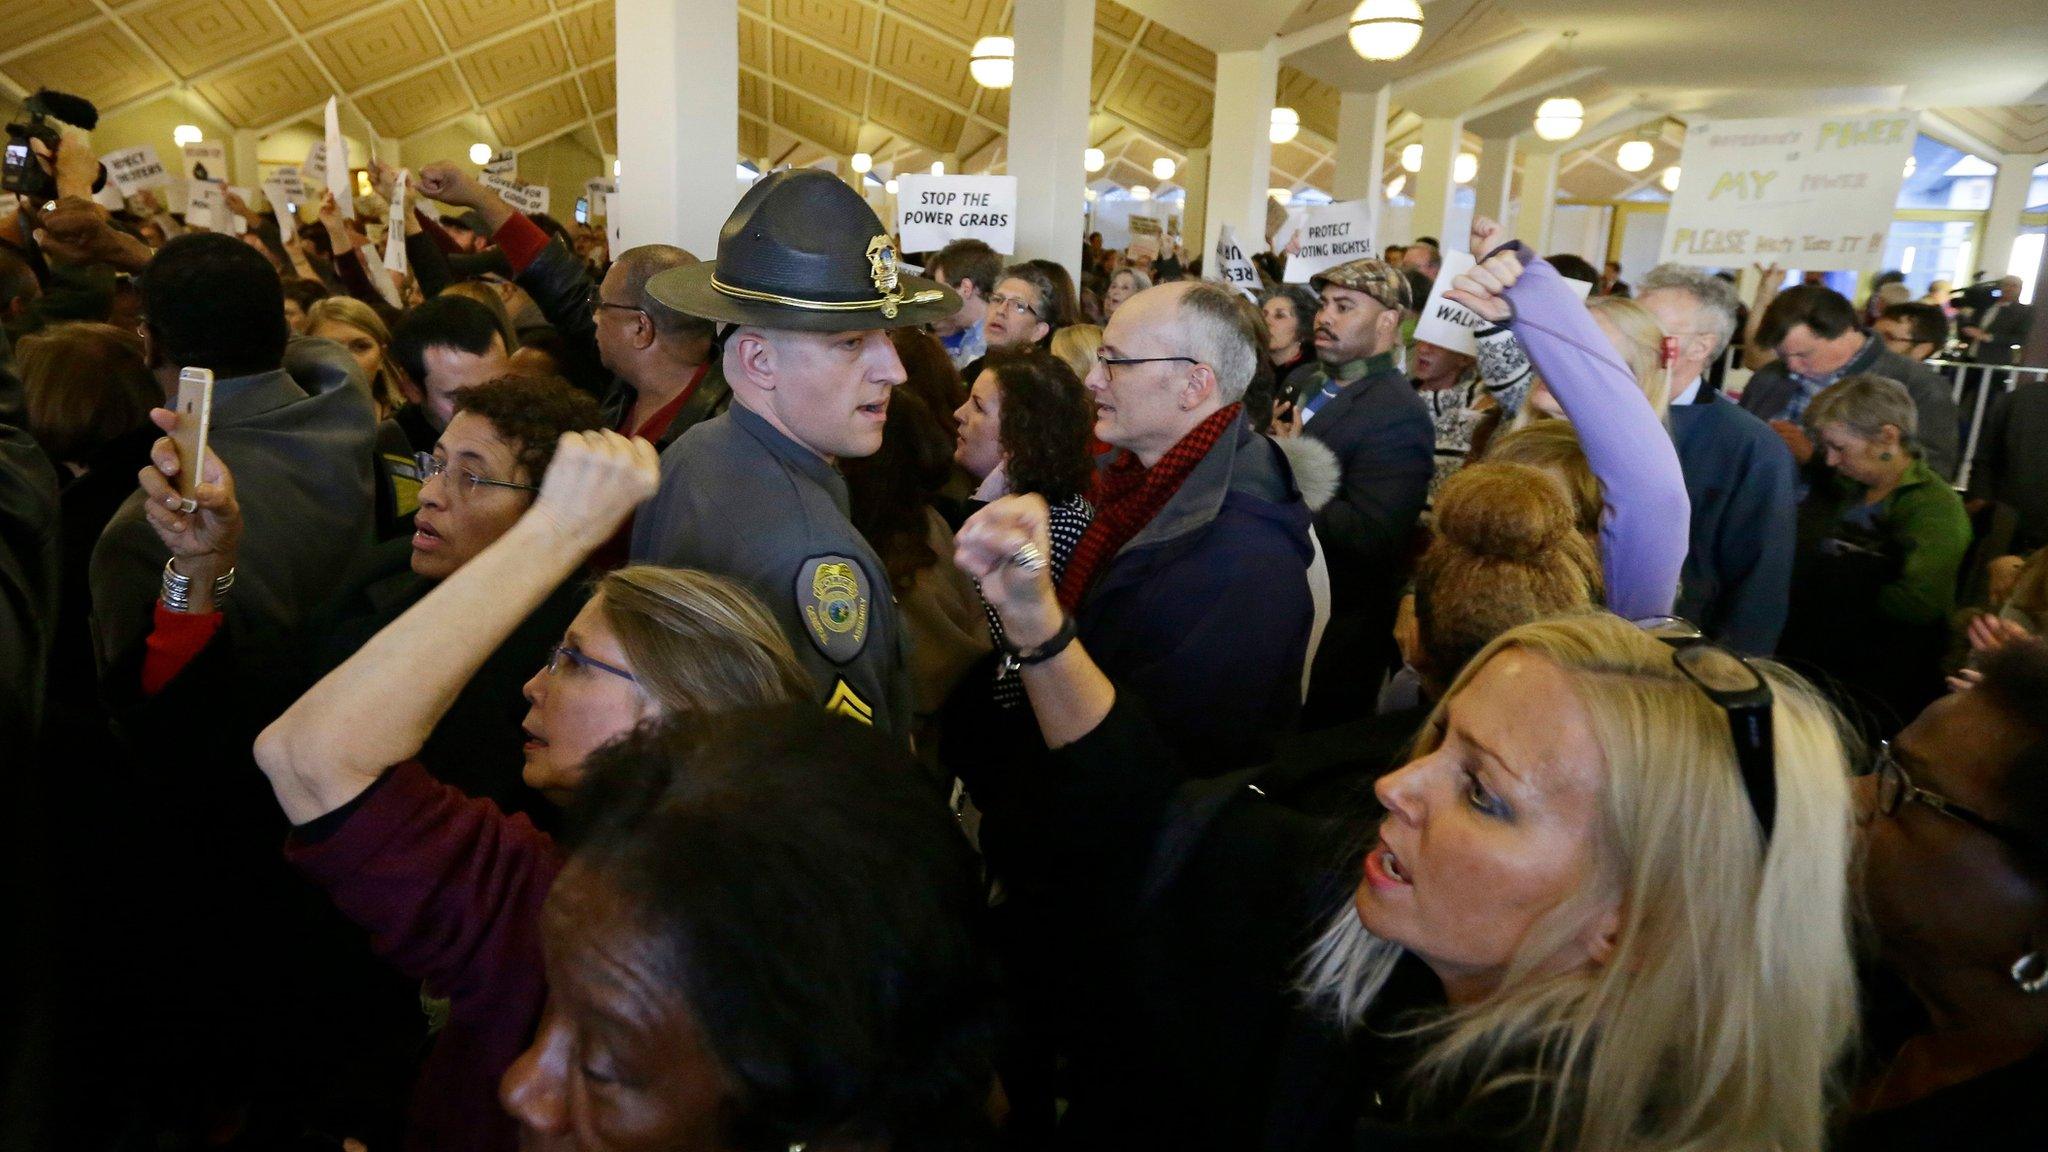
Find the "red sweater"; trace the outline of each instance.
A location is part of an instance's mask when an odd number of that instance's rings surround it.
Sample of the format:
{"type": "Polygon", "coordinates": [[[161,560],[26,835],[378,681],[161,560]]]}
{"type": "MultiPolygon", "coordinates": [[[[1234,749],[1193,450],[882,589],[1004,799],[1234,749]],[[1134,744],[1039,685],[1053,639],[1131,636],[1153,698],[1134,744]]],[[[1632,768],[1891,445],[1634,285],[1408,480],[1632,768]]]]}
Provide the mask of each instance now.
{"type": "Polygon", "coordinates": [[[536,1032],[546,995],[540,930],[543,901],[564,861],[554,842],[523,815],[508,817],[495,806],[433,779],[417,761],[397,765],[352,803],[295,830],[285,846],[287,859],[328,893],[342,912],[369,931],[376,954],[408,976],[422,980],[429,994],[451,1000],[450,1019],[438,1036],[415,1089],[406,1148],[494,1152],[517,1147],[517,1128],[496,1102],[499,1080],[536,1032]]]}

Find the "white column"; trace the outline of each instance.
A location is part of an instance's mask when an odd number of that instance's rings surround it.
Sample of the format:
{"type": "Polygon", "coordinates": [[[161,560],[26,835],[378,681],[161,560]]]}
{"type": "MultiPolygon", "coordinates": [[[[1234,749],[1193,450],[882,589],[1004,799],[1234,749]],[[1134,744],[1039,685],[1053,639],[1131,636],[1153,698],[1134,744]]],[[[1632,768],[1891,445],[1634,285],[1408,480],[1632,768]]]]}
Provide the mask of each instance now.
{"type": "Polygon", "coordinates": [[[1079,283],[1084,223],[1090,80],[1095,0],[1016,0],[1011,18],[1016,60],[1010,102],[1007,171],[1018,177],[1017,259],[1043,258],[1060,262],[1079,283]]]}
{"type": "Polygon", "coordinates": [[[619,198],[611,210],[619,214],[625,247],[661,242],[678,245],[707,260],[714,258],[719,231],[736,201],[733,167],[737,160],[738,90],[737,0],[633,0],[617,7],[618,134],[622,169],[619,198]]]}
{"type": "Polygon", "coordinates": [[[1511,229],[1513,238],[1522,241],[1540,254],[1546,250],[1552,215],[1555,204],[1559,161],[1559,154],[1554,151],[1529,151],[1524,157],[1519,208],[1511,229]]]}
{"type": "MultiPolygon", "coordinates": [[[[2026,154],[2005,154],[1998,157],[1998,171],[1986,219],[1985,233],[1979,248],[1979,265],[1994,279],[2004,275],[2011,260],[2013,246],[2018,237],[2033,170],[2043,158],[2026,154]]],[[[1969,276],[1976,269],[1967,269],[1963,274],[1969,276]]]]}
{"type": "Polygon", "coordinates": [[[1360,93],[1346,92],[1341,94],[1336,149],[1336,173],[1331,194],[1339,201],[1367,200],[1371,204],[1375,243],[1383,242],[1378,226],[1384,196],[1386,133],[1390,107],[1391,85],[1382,85],[1377,91],[1360,93]]]}
{"type": "Polygon", "coordinates": [[[1203,259],[1205,270],[1215,267],[1213,250],[1206,251],[1194,249],[1204,235],[1207,209],[1210,154],[1207,148],[1189,149],[1176,180],[1186,192],[1182,214],[1182,233],[1185,244],[1190,248],[1189,257],[1203,259]]]}
{"type": "Polygon", "coordinates": [[[256,189],[260,183],[259,153],[260,139],[255,130],[241,129],[234,132],[230,145],[229,167],[233,177],[233,183],[245,188],[256,189]]]}
{"type": "Polygon", "coordinates": [[[1275,102],[1278,62],[1277,46],[1271,42],[1260,48],[1218,54],[1203,246],[1204,253],[1213,254],[1222,225],[1230,224],[1247,254],[1263,249],[1271,171],[1270,123],[1275,102]]]}
{"type": "Polygon", "coordinates": [[[1508,218],[1514,161],[1517,149],[1517,139],[1513,137],[1483,139],[1475,183],[1475,216],[1483,216],[1505,224],[1508,218]]]}
{"type": "Polygon", "coordinates": [[[1431,118],[1423,120],[1421,141],[1423,148],[1421,168],[1413,180],[1415,205],[1410,238],[1433,236],[1442,241],[1456,189],[1454,169],[1462,138],[1462,118],[1431,118]]]}

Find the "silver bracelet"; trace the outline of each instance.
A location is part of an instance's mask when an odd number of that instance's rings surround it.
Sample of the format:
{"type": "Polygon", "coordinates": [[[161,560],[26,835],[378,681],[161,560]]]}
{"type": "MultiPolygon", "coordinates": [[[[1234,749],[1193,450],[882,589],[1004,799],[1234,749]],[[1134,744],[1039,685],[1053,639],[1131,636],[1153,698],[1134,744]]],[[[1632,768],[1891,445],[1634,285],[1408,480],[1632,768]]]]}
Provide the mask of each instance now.
{"type": "MultiPolygon", "coordinates": [[[[171,611],[182,614],[190,612],[190,594],[192,578],[180,573],[174,568],[174,557],[167,560],[163,571],[160,598],[165,607],[171,611]]],[[[213,586],[213,597],[216,609],[235,583],[236,571],[233,567],[214,579],[213,586]]]]}

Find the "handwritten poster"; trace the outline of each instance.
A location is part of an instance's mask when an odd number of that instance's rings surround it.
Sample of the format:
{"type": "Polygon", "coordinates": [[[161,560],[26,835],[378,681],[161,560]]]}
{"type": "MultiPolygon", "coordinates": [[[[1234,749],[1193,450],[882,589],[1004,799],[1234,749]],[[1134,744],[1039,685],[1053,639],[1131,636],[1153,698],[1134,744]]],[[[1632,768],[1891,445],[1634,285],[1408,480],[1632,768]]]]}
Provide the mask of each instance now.
{"type": "Polygon", "coordinates": [[[898,178],[897,223],[903,249],[912,252],[936,251],[955,239],[979,239],[999,254],[1015,253],[1017,178],[1013,176],[952,176],[906,175],[898,178]]]}
{"type": "Polygon", "coordinates": [[[189,180],[185,225],[194,229],[225,232],[232,228],[225,198],[226,188],[224,184],[197,179],[189,180]]]}
{"type": "Polygon", "coordinates": [[[387,219],[387,234],[383,262],[386,269],[402,276],[407,272],[407,261],[405,244],[407,191],[410,170],[400,168],[394,181],[387,219]]]}
{"type": "Polygon", "coordinates": [[[491,157],[481,168],[483,176],[506,181],[514,181],[517,174],[517,153],[513,150],[507,149],[494,152],[491,157]]]}
{"type": "Polygon", "coordinates": [[[588,216],[593,219],[609,216],[609,199],[617,194],[617,183],[615,179],[594,178],[585,182],[584,189],[588,204],[588,216]]]}
{"type": "Polygon", "coordinates": [[[495,191],[511,206],[525,215],[545,214],[550,210],[551,190],[546,186],[494,180],[487,177],[481,182],[495,191]]]}
{"type": "Polygon", "coordinates": [[[181,146],[185,162],[185,175],[193,180],[224,182],[228,179],[226,145],[224,141],[203,141],[181,146]]]}
{"type": "Polygon", "coordinates": [[[1673,198],[1665,233],[1663,259],[1697,266],[1740,267],[1757,261],[1816,271],[1870,269],[1882,259],[1907,156],[1917,135],[1917,113],[1901,112],[1878,116],[1793,118],[1693,123],[1688,130],[1681,160],[1683,178],[1673,198]]]}
{"type": "Polygon", "coordinates": [[[1340,202],[1307,208],[1294,239],[1295,245],[1285,267],[1284,280],[1291,283],[1306,283],[1318,273],[1355,260],[1376,255],[1371,238],[1371,206],[1366,200],[1340,202]]]}
{"type": "Polygon", "coordinates": [[[1237,239],[1233,225],[1227,223],[1220,225],[1211,277],[1237,289],[1255,302],[1262,283],[1259,274],[1237,239]]]}
{"type": "Polygon", "coordinates": [[[352,182],[349,175],[347,146],[339,125],[337,97],[330,97],[325,107],[325,182],[328,192],[333,195],[343,219],[353,219],[355,215],[352,182]]]}
{"type": "Polygon", "coordinates": [[[168,185],[171,179],[168,172],[151,146],[143,145],[106,153],[102,158],[110,179],[124,196],[132,196],[143,189],[168,185]]]}

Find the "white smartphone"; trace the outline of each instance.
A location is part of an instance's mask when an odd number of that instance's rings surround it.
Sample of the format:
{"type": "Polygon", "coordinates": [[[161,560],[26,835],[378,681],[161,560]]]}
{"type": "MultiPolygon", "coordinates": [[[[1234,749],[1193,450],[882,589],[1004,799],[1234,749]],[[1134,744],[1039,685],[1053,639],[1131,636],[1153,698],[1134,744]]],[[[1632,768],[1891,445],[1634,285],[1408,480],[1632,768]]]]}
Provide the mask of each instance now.
{"type": "Polygon", "coordinates": [[[181,370],[175,410],[179,417],[178,428],[171,435],[180,463],[177,488],[181,496],[195,498],[203,474],[208,448],[214,380],[214,373],[209,369],[188,367],[181,370]]]}

